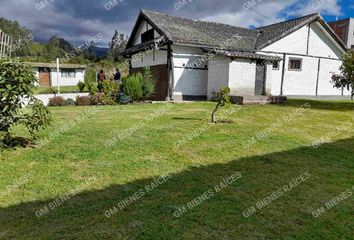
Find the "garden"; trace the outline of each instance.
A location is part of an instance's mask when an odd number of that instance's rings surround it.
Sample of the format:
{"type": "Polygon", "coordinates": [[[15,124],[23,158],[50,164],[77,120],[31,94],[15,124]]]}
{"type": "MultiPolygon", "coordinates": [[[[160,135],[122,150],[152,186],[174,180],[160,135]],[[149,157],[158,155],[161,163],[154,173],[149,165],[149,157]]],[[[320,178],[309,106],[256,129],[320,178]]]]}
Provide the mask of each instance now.
{"type": "Polygon", "coordinates": [[[248,106],[229,105],[227,87],[219,92],[217,102],[136,104],[123,104],[147,100],[153,85],[144,83],[144,73],[125,78],[119,87],[108,82],[100,94],[93,85],[91,97],[85,98],[86,104],[79,104],[79,98],[68,106],[46,108],[34,96],[33,91],[35,79],[21,63],[1,63],[0,93],[2,101],[0,105],[2,144],[0,148],[0,238],[7,239],[319,239],[352,239],[354,228],[353,212],[354,180],[354,105],[352,101],[326,101],[292,100],[282,105],[248,106]],[[22,97],[31,99],[29,107],[22,109],[22,97]],[[212,111],[217,111],[215,123],[210,121],[212,111]]]}

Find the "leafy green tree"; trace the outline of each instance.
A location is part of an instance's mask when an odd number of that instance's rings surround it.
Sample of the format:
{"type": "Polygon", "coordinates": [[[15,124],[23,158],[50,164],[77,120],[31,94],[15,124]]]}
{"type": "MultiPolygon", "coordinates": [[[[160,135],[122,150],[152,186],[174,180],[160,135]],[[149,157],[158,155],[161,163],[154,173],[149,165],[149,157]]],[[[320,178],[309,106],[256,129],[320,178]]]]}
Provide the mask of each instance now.
{"type": "Polygon", "coordinates": [[[333,74],[332,77],[332,81],[334,85],[334,87],[339,88],[347,88],[349,92],[351,89],[351,98],[353,101],[354,93],[354,51],[352,50],[349,51],[343,55],[342,59],[343,63],[340,69],[341,73],[339,74],[333,74]]]}
{"type": "Polygon", "coordinates": [[[215,100],[217,101],[217,104],[215,108],[212,113],[211,121],[214,123],[216,123],[216,116],[215,118],[216,113],[220,107],[225,106],[225,105],[230,103],[231,102],[230,97],[230,88],[226,87],[223,88],[219,90],[221,91],[218,92],[215,100]]]}
{"type": "Polygon", "coordinates": [[[125,34],[120,34],[116,29],[113,38],[112,36],[112,41],[110,42],[109,47],[108,58],[113,61],[117,62],[123,60],[122,52],[125,50],[127,42],[127,36],[123,35],[125,34]]]}
{"type": "Polygon", "coordinates": [[[11,127],[17,125],[21,124],[25,126],[33,137],[35,138],[36,134],[39,130],[48,126],[51,121],[51,115],[42,102],[34,97],[33,92],[37,80],[33,73],[31,68],[16,60],[9,60],[1,59],[0,62],[0,132],[2,136],[2,142],[6,145],[10,145],[12,140],[10,132],[11,127]],[[28,99],[30,107],[24,111],[23,106],[23,101],[28,99]]]}
{"type": "Polygon", "coordinates": [[[0,29],[13,37],[13,56],[19,57],[23,56],[27,56],[30,50],[30,45],[33,41],[32,33],[29,29],[21,27],[17,21],[13,21],[2,18],[0,18],[0,29]]]}

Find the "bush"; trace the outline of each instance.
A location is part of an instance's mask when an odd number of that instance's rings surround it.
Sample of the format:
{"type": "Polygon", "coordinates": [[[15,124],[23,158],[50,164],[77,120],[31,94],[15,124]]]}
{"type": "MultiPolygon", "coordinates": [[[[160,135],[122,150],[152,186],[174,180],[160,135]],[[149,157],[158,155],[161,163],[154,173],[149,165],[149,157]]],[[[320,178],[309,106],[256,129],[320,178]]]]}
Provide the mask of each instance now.
{"type": "Polygon", "coordinates": [[[219,108],[220,107],[230,103],[231,101],[230,97],[230,93],[231,91],[229,87],[222,87],[224,88],[220,89],[216,96],[217,105],[212,113],[212,120],[210,120],[214,123],[216,123],[216,119],[215,117],[216,113],[219,108]]]}
{"type": "Polygon", "coordinates": [[[63,97],[59,96],[57,96],[49,99],[49,103],[48,106],[56,107],[57,106],[63,106],[65,105],[65,101],[63,97]]]}
{"type": "Polygon", "coordinates": [[[34,97],[34,93],[35,85],[38,81],[35,76],[31,68],[16,60],[8,59],[0,59],[0,135],[4,135],[4,139],[1,139],[5,145],[11,145],[12,140],[10,133],[10,127],[21,124],[25,125],[30,134],[34,137],[39,130],[50,125],[51,121],[50,113],[40,100],[34,97]],[[23,99],[27,99],[29,102],[29,107],[30,111],[22,112],[21,110],[23,106],[23,99]]]}
{"type": "Polygon", "coordinates": [[[90,98],[86,96],[83,96],[79,97],[79,95],[76,99],[76,105],[79,106],[87,106],[91,105],[91,100],[90,98]]]}
{"type": "Polygon", "coordinates": [[[92,95],[96,94],[98,90],[97,88],[97,84],[96,75],[97,77],[96,70],[93,68],[89,68],[85,71],[85,75],[84,82],[87,89],[92,95]]]}
{"type": "Polygon", "coordinates": [[[118,96],[118,100],[117,98],[118,103],[123,104],[127,104],[131,102],[132,102],[132,98],[131,97],[126,95],[122,92],[120,92],[118,96]]]}
{"type": "Polygon", "coordinates": [[[64,102],[64,106],[75,106],[76,104],[74,100],[70,98],[68,100],[67,98],[64,102]]]}
{"type": "Polygon", "coordinates": [[[126,95],[131,97],[133,101],[139,101],[143,96],[143,87],[142,83],[143,79],[143,75],[141,73],[137,73],[137,74],[129,76],[130,77],[125,78],[122,80],[121,91],[126,95]]]}
{"type": "Polygon", "coordinates": [[[150,67],[145,67],[143,73],[143,79],[142,83],[143,97],[144,99],[148,98],[153,95],[155,86],[155,79],[152,72],[150,67]]]}
{"type": "Polygon", "coordinates": [[[80,92],[82,93],[84,90],[86,85],[85,84],[85,83],[80,81],[77,85],[77,87],[78,87],[80,92]]]}

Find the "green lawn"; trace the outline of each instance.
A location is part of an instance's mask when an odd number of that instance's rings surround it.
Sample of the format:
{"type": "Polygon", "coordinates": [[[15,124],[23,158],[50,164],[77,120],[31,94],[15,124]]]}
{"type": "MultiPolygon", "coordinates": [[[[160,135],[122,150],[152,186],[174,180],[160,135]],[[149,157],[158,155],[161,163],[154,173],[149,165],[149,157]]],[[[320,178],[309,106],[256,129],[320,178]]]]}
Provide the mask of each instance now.
{"type": "MultiPolygon", "coordinates": [[[[225,107],[221,112],[228,123],[209,125],[208,120],[214,104],[210,103],[162,104],[101,107],[70,107],[50,109],[55,121],[49,129],[41,132],[35,147],[0,150],[0,239],[214,239],[353,239],[354,227],[354,119],[354,102],[321,102],[293,100],[288,105],[245,106],[230,114],[225,107]],[[214,189],[217,184],[235,174],[242,177],[229,185],[225,184],[219,192],[214,189]],[[325,203],[338,196],[342,196],[333,207],[325,207],[325,203]],[[327,136],[326,142],[316,147],[311,146],[314,141],[327,136]],[[297,184],[289,182],[302,175],[307,177],[297,184]],[[322,207],[325,211],[315,219],[313,212],[322,207]],[[156,178],[170,174],[166,180],[157,182],[156,178]],[[298,109],[306,103],[310,105],[310,109],[298,109]],[[284,190],[286,186],[291,186],[291,190],[284,190]],[[334,129],[340,125],[342,130],[334,129]],[[108,218],[108,213],[115,213],[108,218]]],[[[14,131],[17,136],[28,137],[24,130],[17,127],[14,131]]]]}

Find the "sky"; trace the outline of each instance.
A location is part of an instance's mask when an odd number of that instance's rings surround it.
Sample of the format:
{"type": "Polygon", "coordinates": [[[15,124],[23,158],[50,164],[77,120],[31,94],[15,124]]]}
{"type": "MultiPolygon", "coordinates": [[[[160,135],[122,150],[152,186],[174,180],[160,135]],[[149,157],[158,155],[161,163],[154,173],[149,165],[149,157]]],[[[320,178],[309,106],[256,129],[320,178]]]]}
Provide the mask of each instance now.
{"type": "Polygon", "coordinates": [[[98,39],[97,45],[106,48],[116,29],[120,32],[129,35],[139,14],[140,9],[146,9],[169,14],[206,21],[211,21],[244,27],[257,27],[313,13],[318,11],[328,21],[350,17],[354,17],[354,0],[348,0],[226,0],[0,0],[0,17],[18,21],[20,25],[31,29],[36,41],[46,41],[53,35],[65,38],[76,46],[80,46],[85,42],[94,39],[98,39]]]}

